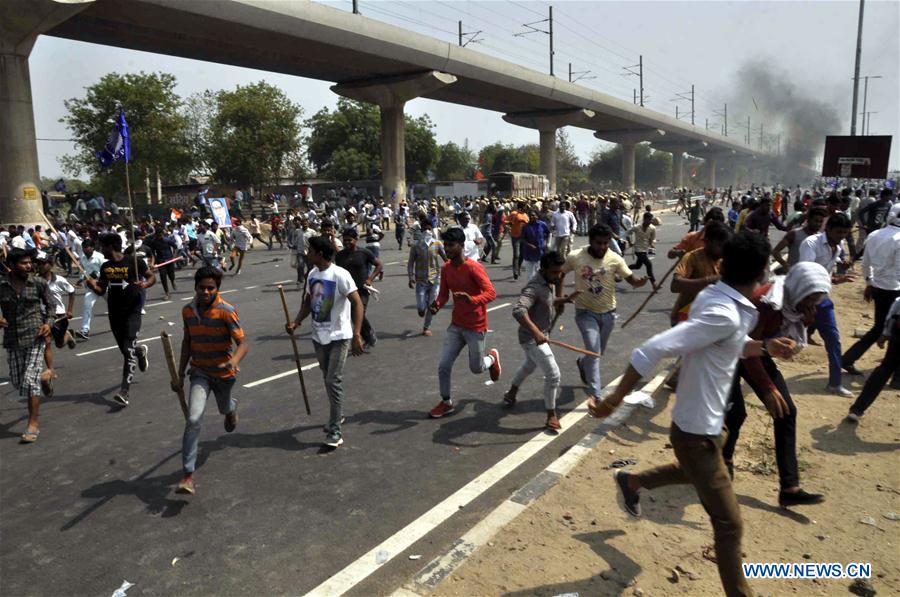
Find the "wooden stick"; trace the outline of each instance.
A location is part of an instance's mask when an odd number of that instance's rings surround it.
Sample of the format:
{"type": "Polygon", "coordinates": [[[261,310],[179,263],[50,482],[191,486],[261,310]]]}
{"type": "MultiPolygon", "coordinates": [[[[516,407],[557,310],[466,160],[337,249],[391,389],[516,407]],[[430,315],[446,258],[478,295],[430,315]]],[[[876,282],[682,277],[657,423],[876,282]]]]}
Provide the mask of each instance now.
{"type": "MultiPolygon", "coordinates": [[[[73,263],[81,272],[87,279],[87,275],[78,258],[71,251],[67,246],[63,246],[64,249],[68,254],[73,263]]],[[[49,230],[56,232],[57,236],[61,234],[59,230],[55,227],[43,213],[44,212],[40,211],[40,215],[47,225],[49,230]]]]}
{"type": "Polygon", "coordinates": [[[172,263],[174,263],[184,259],[184,257],[183,256],[179,256],[172,259],[171,259],[161,263],[158,263],[151,267],[151,269],[156,269],[172,263]]]}
{"type": "Polygon", "coordinates": [[[675,269],[681,261],[683,257],[682,254],[660,280],[653,290],[646,298],[635,312],[622,324],[622,328],[626,327],[645,307],[660,289],[668,277],[673,273],[675,269]]]}
{"type": "Polygon", "coordinates": [[[600,358],[601,354],[594,352],[569,344],[556,340],[551,339],[547,338],[549,343],[588,356],[596,358],[600,358]]]}
{"type": "MultiPolygon", "coordinates": [[[[171,381],[173,385],[180,381],[178,372],[173,349],[171,342],[171,338],[167,331],[162,331],[160,335],[163,348],[170,375],[171,381]]],[[[186,420],[188,419],[189,413],[183,387],[179,385],[176,393],[180,404],[181,409],[186,420]]]]}
{"type": "MultiPolygon", "coordinates": [[[[310,416],[311,412],[307,392],[302,369],[297,341],[293,333],[291,333],[290,337],[293,349],[295,361],[299,378],[304,402],[307,414],[310,416]]],[[[278,288],[287,324],[291,324],[291,319],[285,293],[282,285],[278,285],[278,288]]]]}

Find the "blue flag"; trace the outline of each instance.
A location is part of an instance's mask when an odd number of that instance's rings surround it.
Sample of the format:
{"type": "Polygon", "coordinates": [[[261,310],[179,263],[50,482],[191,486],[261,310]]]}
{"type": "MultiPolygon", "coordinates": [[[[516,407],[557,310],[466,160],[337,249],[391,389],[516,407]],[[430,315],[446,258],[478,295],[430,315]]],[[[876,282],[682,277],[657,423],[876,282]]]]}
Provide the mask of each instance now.
{"type": "Polygon", "coordinates": [[[114,128],[109,137],[103,150],[96,152],[96,155],[100,162],[102,168],[107,168],[114,162],[123,158],[127,164],[130,160],[130,137],[128,125],[126,121],[123,108],[119,107],[117,112],[115,124],[114,128]]]}

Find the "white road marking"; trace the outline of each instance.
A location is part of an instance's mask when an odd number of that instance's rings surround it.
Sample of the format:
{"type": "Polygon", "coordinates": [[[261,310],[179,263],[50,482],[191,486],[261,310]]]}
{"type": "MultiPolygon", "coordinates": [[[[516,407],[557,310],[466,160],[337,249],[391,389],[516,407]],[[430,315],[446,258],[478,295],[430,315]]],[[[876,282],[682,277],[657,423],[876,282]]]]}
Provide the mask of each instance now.
{"type": "Polygon", "coordinates": [[[171,299],[166,301],[163,301],[151,304],[147,304],[146,303],[145,308],[156,307],[154,306],[164,305],[172,303],[171,299]]]}
{"type": "MultiPolygon", "coordinates": [[[[79,353],[76,353],[76,356],[85,356],[109,350],[118,349],[118,345],[115,345],[107,347],[79,353]]],[[[141,344],[147,342],[160,339],[160,336],[154,336],[144,339],[138,339],[137,344],[141,344]]]]}
{"type": "Polygon", "coordinates": [[[382,264],[385,266],[399,264],[404,262],[400,261],[393,261],[395,262],[390,262],[382,264]]]}
{"type": "Polygon", "coordinates": [[[249,290],[254,289],[259,287],[256,285],[252,285],[254,286],[250,286],[244,287],[244,290],[249,290]]]}
{"type": "Polygon", "coordinates": [[[9,382],[7,381],[3,382],[0,382],[0,386],[3,386],[9,384],[9,382]]]}
{"type": "Polygon", "coordinates": [[[493,307],[487,309],[487,312],[489,312],[501,309],[510,306],[511,303],[502,303],[504,304],[497,305],[493,307]]]}
{"type": "Polygon", "coordinates": [[[231,290],[221,291],[218,293],[219,295],[231,293],[240,291],[238,290],[240,289],[229,289],[231,290]]]}
{"type": "MultiPolygon", "coordinates": [[[[541,431],[511,453],[431,509],[312,590],[306,595],[319,597],[344,594],[369,576],[384,564],[403,552],[416,542],[459,511],[561,435],[551,435],[541,431]],[[388,558],[382,563],[377,563],[376,556],[379,552],[388,552],[388,558]]],[[[564,429],[569,429],[588,414],[586,400],[563,417],[560,422],[564,429]]],[[[608,391],[619,382],[621,376],[607,386],[608,391]]]]}
{"type": "Polygon", "coordinates": [[[290,282],[294,282],[296,280],[288,279],[287,280],[283,280],[274,282],[269,285],[276,285],[288,283],[290,282]]]}
{"type": "MultiPolygon", "coordinates": [[[[242,387],[251,388],[279,379],[289,376],[296,373],[296,367],[292,368],[292,369],[246,384],[242,387]]],[[[302,366],[302,370],[306,371],[318,367],[317,362],[302,366]]]]}

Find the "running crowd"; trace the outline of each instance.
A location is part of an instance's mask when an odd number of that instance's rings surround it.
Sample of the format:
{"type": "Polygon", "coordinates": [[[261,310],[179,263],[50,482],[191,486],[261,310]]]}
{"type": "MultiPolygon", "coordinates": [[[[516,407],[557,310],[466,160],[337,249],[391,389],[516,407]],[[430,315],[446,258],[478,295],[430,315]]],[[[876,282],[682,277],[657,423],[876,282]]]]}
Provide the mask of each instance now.
{"type": "Polygon", "coordinates": [[[524,283],[513,310],[522,355],[500,406],[514,409],[527,377],[539,369],[548,433],[561,430],[556,403],[562,381],[550,335],[568,303],[584,343],[577,364],[592,416],[607,417],[665,358],[679,358],[666,383],[677,392],[670,434],[676,462],[637,473],[618,470],[615,477],[627,512],[640,517],[640,492],[671,484],[693,484],[714,528],[716,560],[727,595],[753,595],[741,570],[741,516],[732,485],[733,461],[746,411],[740,380],[746,381],[773,418],[781,507],[820,503],[825,497],[801,488],[796,449],[797,408],[776,359],[788,359],[820,336],[828,356],[827,392],[852,398],[842,382],[843,375],[862,375],[855,362],[875,344],[888,349],[847,411],[846,424],[856,424],[887,384],[900,389],[900,203],[890,188],[829,190],[755,187],[736,196],[731,190],[678,191],[672,201],[691,229],[673,249],[671,326],[635,349],[620,383],[604,396],[600,365],[615,324],[617,283],[660,291],[652,265],[659,219],[653,211],[655,197],[632,193],[533,198],[400,202],[395,210],[373,199],[312,201],[279,214],[277,201],[267,221],[237,215],[223,228],[200,209],[163,221],[146,216],[137,222],[63,219],[57,211],[46,227],[0,229],[0,310],[11,383],[29,409],[23,444],[38,441],[40,401],[53,395],[54,352],[90,339],[93,310],[98,300],[106,299],[109,324],[123,358],[121,383],[112,400],[127,407],[134,375],[149,368],[148,349],[138,341],[146,299],[158,279],[167,300],[178,270],[194,266],[194,298],[182,309],[183,335],[179,361],[173,364],[172,390],[182,393],[187,380],[180,493],[193,493],[201,420],[211,393],[230,433],[238,424],[237,402],[232,393],[240,365],[249,350],[236,308],[218,294],[224,275],[241,275],[246,252],[257,242],[271,250],[274,241],[289,247],[303,303],[285,329],[291,335],[307,321],[330,408],[324,444],[332,449],[343,445],[344,399],[343,372],[348,356],[372,352],[378,340],[366,309],[382,278],[381,244],[393,224],[398,248],[408,250],[407,274],[424,336],[431,336],[432,317],[452,302],[452,315],[438,359],[439,401],[428,414],[437,419],[454,413],[452,368],[465,348],[470,372],[498,381],[502,374],[500,352],[486,346],[488,305],[498,297],[483,262],[498,263],[504,243],[510,243],[512,276],[524,283]],[[875,304],[872,328],[844,351],[830,294],[832,285],[852,281],[857,261],[866,280],[864,300],[875,304]],[[71,330],[77,286],[85,287],[80,328],[71,330]],[[768,240],[771,227],[786,231],[773,248],[768,240]],[[588,238],[585,248],[574,247],[577,235],[588,238]],[[629,247],[635,261],[625,261],[629,247]]]}

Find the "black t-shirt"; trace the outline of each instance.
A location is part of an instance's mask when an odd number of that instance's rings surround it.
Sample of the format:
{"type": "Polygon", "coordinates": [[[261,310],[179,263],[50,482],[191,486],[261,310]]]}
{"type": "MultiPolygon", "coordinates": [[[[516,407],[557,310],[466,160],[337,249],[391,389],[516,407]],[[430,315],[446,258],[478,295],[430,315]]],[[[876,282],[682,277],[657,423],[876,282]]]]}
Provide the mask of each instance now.
{"type": "Polygon", "coordinates": [[[348,249],[344,249],[336,254],[335,264],[347,270],[348,270],[356,285],[360,294],[365,295],[369,294],[364,287],[369,274],[370,268],[374,268],[376,259],[373,253],[366,249],[357,247],[355,250],[348,249]]]}
{"type": "Polygon", "coordinates": [[[135,270],[135,261],[133,255],[126,255],[119,261],[107,260],[100,268],[99,284],[107,289],[108,305],[108,310],[111,317],[127,315],[136,311],[140,313],[141,305],[141,291],[134,283],[143,278],[148,269],[147,264],[139,257],[137,274],[135,270]]]}

